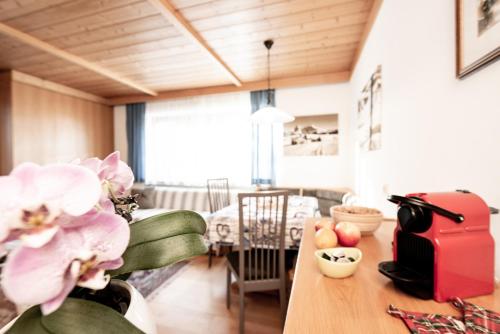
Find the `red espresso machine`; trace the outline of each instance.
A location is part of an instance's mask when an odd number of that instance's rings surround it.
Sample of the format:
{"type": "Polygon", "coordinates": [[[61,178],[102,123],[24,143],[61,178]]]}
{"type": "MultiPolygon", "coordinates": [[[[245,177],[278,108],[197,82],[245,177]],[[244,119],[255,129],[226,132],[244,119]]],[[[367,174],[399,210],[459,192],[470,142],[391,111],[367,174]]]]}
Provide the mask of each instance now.
{"type": "Polygon", "coordinates": [[[416,193],[403,196],[390,195],[388,200],[398,205],[398,222],[394,232],[393,247],[393,261],[379,263],[379,271],[391,279],[398,288],[410,294],[425,299],[433,299],[439,302],[444,302],[453,297],[465,298],[493,293],[494,287],[494,240],[490,232],[490,213],[497,213],[477,195],[465,190],[458,190],[454,192],[432,193],[416,193]]]}

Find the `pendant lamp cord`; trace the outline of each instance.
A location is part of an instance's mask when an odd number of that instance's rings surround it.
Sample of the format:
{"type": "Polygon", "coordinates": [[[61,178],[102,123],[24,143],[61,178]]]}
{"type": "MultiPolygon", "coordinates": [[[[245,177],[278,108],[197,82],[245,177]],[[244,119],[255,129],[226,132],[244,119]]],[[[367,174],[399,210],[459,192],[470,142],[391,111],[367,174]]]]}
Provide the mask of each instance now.
{"type": "Polygon", "coordinates": [[[267,100],[267,104],[270,105],[271,105],[271,91],[270,74],[270,48],[268,48],[267,51],[267,65],[268,79],[268,83],[267,100]]]}

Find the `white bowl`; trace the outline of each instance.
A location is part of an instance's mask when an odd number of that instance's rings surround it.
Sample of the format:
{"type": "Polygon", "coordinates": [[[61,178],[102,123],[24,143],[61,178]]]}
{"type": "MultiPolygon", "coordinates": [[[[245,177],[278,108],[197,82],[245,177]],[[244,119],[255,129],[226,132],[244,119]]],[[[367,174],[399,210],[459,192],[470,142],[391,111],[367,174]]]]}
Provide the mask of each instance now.
{"type": "Polygon", "coordinates": [[[362,235],[371,235],[374,231],[378,229],[383,219],[383,214],[379,210],[371,208],[356,206],[347,206],[339,205],[337,206],[332,206],[330,209],[330,213],[334,220],[336,224],[342,221],[351,222],[358,226],[362,235]]]}
{"type": "Polygon", "coordinates": [[[330,248],[317,250],[315,253],[316,261],[320,270],[322,274],[328,277],[335,278],[343,278],[351,276],[356,270],[359,264],[362,259],[362,253],[360,249],[352,247],[337,247],[335,248],[330,248]],[[328,256],[335,250],[341,250],[345,252],[346,257],[351,257],[355,259],[355,261],[346,263],[340,263],[325,259],[321,257],[323,253],[327,253],[328,256]]]}

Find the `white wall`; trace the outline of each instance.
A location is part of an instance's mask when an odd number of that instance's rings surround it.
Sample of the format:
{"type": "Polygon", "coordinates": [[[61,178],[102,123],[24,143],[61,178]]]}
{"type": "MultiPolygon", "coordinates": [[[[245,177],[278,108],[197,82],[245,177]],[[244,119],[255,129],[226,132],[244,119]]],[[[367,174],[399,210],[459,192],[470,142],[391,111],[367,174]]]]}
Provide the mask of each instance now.
{"type": "MultiPolygon", "coordinates": [[[[277,171],[277,185],[284,186],[318,187],[353,188],[354,184],[353,175],[353,155],[349,137],[350,117],[351,90],[349,83],[302,87],[304,88],[276,89],[276,102],[278,107],[296,116],[330,114],[335,113],[339,114],[339,154],[335,156],[284,157],[278,162],[277,171]]],[[[122,160],[127,161],[126,114],[125,106],[115,106],[114,111],[115,141],[115,149],[120,151],[122,160]]]]}
{"type": "Polygon", "coordinates": [[[114,106],[114,136],[115,150],[120,151],[120,156],[123,161],[128,162],[128,149],[126,133],[126,109],[124,105],[114,106]]]}
{"type": "MultiPolygon", "coordinates": [[[[500,84],[500,62],[492,64],[463,80],[455,79],[455,14],[454,1],[422,0],[418,1],[385,0],[368,39],[351,81],[353,95],[351,117],[355,120],[357,99],[362,88],[378,64],[382,64],[383,93],[382,150],[372,152],[359,152],[356,146],[356,190],[367,204],[382,208],[388,214],[395,216],[395,207],[384,199],[388,193],[403,194],[410,192],[422,192],[468,189],[482,196],[490,206],[500,207],[500,84]]],[[[500,275],[500,220],[497,216],[492,223],[492,231],[497,243],[496,252],[497,275],[500,275]]],[[[351,125],[351,135],[355,133],[355,121],[351,125]]]]}
{"type": "Polygon", "coordinates": [[[353,177],[353,154],[350,141],[352,137],[348,135],[350,128],[351,90],[349,84],[333,84],[300,88],[276,89],[276,103],[277,107],[296,116],[316,115],[337,113],[339,117],[339,153],[335,156],[312,156],[308,157],[300,156],[295,157],[289,156],[283,157],[277,173],[277,184],[281,186],[326,187],[345,187],[352,188],[354,184],[353,177]]]}

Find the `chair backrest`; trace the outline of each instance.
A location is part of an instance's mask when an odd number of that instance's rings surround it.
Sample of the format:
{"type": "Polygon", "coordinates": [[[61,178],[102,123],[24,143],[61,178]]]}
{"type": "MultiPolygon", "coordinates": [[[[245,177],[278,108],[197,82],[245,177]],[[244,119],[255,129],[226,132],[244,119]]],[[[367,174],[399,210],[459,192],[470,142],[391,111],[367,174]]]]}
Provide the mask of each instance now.
{"type": "Polygon", "coordinates": [[[239,270],[240,277],[245,277],[245,280],[271,280],[283,278],[285,273],[285,239],[288,199],[288,191],[263,191],[255,193],[242,193],[238,194],[239,214],[239,270]],[[245,250],[247,254],[245,257],[245,250]]]}
{"type": "Polygon", "coordinates": [[[212,213],[230,205],[230,198],[229,187],[227,178],[220,178],[218,179],[208,179],[207,182],[208,197],[209,201],[210,211],[212,213]]]}

